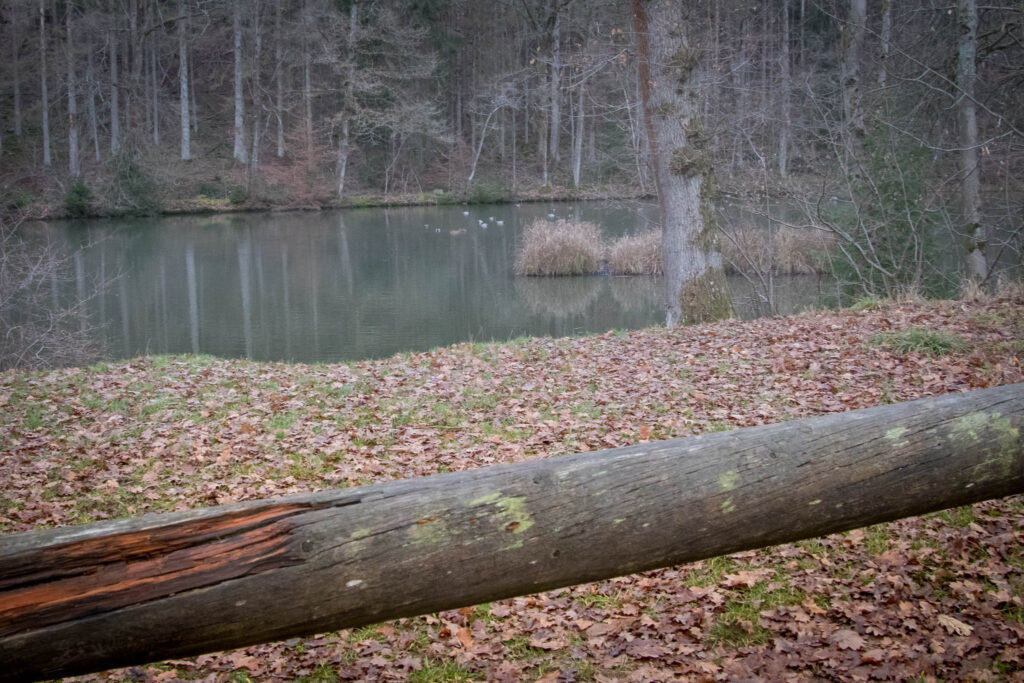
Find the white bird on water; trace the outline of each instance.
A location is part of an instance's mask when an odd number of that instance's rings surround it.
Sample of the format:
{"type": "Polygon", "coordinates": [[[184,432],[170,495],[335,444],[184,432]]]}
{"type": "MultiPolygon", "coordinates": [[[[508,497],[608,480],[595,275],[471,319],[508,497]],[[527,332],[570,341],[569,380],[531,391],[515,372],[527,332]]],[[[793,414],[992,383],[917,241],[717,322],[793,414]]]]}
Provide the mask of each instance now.
{"type": "Polygon", "coordinates": [[[501,226],[505,225],[503,220],[498,220],[497,222],[496,220],[496,225],[501,226]]]}
{"type": "Polygon", "coordinates": [[[463,215],[466,216],[470,215],[468,210],[465,211],[463,211],[463,215]]]}

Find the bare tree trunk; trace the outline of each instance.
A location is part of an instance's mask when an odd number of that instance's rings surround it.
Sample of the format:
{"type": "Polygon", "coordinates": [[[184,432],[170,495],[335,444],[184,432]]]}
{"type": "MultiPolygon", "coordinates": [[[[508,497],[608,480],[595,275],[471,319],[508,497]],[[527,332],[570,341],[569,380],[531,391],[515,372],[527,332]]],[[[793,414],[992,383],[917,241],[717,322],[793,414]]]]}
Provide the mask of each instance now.
{"type": "Polygon", "coordinates": [[[188,55],[185,25],[185,0],[177,0],[178,22],[179,74],[180,126],[180,159],[185,160],[191,159],[190,146],[189,86],[188,71],[188,55]]]}
{"type": "Polygon", "coordinates": [[[700,49],[693,45],[691,36],[697,32],[700,20],[685,3],[633,0],[633,18],[637,44],[639,79],[662,216],[662,250],[667,299],[666,326],[729,317],[732,310],[716,239],[713,208],[710,201],[711,163],[704,148],[705,138],[698,112],[701,92],[706,85],[707,74],[700,49]]]}
{"type": "MultiPolygon", "coordinates": [[[[349,9],[349,25],[346,40],[346,60],[347,58],[345,99],[343,107],[350,111],[354,108],[353,95],[353,83],[355,75],[355,59],[356,32],[358,24],[358,2],[352,2],[349,9]]],[[[338,185],[337,193],[339,198],[343,196],[347,168],[347,164],[350,152],[350,116],[346,113],[342,126],[342,132],[339,142],[337,167],[338,185]]]]}
{"type": "Polygon", "coordinates": [[[276,92],[275,111],[277,122],[277,147],[276,154],[278,158],[284,157],[285,151],[283,115],[283,48],[281,22],[282,14],[282,0],[276,0],[275,7],[275,78],[276,92]]]}
{"type": "Polygon", "coordinates": [[[41,107],[43,144],[43,164],[48,167],[52,165],[49,120],[49,110],[47,80],[47,61],[46,56],[47,48],[45,30],[45,0],[39,0],[39,31],[40,65],[41,107]]]}
{"type": "Polygon", "coordinates": [[[306,149],[308,154],[312,154],[313,144],[313,123],[311,77],[312,62],[306,25],[307,20],[306,3],[304,2],[302,8],[303,36],[302,40],[303,52],[303,94],[305,122],[306,149]]]}
{"type": "Polygon", "coordinates": [[[558,9],[557,0],[553,3],[554,21],[551,35],[552,49],[552,62],[550,68],[549,94],[550,100],[550,129],[548,139],[550,151],[549,156],[556,165],[560,160],[560,76],[561,66],[560,35],[561,15],[558,9]]]}
{"type": "Polygon", "coordinates": [[[864,48],[866,17],[866,0],[850,0],[850,12],[848,20],[843,29],[842,41],[843,55],[843,85],[842,90],[844,114],[848,138],[847,145],[852,154],[858,148],[865,134],[865,123],[862,99],[862,89],[860,66],[864,48]]]}
{"type": "Polygon", "coordinates": [[[73,32],[73,7],[69,4],[66,9],[65,19],[66,25],[67,89],[68,93],[68,167],[70,176],[76,178],[80,176],[81,171],[79,155],[79,141],[75,62],[73,32]]]}
{"type": "Polygon", "coordinates": [[[478,143],[475,146],[476,149],[471,167],[470,173],[467,179],[467,185],[471,184],[474,178],[479,158],[481,154],[483,146],[485,142],[488,128],[491,119],[501,106],[494,108],[490,111],[485,119],[478,143]]]}
{"type": "Polygon", "coordinates": [[[514,106],[511,111],[511,160],[512,164],[511,169],[511,186],[514,193],[517,186],[517,139],[516,116],[516,109],[514,106]]]}
{"type": "MultiPolygon", "coordinates": [[[[188,58],[189,82],[192,123],[192,132],[198,135],[198,105],[195,90],[195,84],[196,80],[194,66],[194,51],[190,51],[188,58]]],[[[191,25],[190,20],[188,25],[191,25]]]]}
{"type": "MultiPolygon", "coordinates": [[[[542,124],[539,128],[538,135],[537,144],[541,159],[542,177],[542,185],[546,187],[549,183],[549,175],[548,168],[549,164],[547,139],[550,126],[542,124]]],[[[547,112],[550,119],[550,107],[547,112]]]]}
{"type": "Polygon", "coordinates": [[[154,145],[160,145],[159,120],[160,116],[159,99],[159,93],[157,75],[157,64],[156,37],[155,35],[150,38],[150,83],[152,118],[152,137],[154,145]]]}
{"type": "Polygon", "coordinates": [[[578,86],[577,100],[578,99],[576,118],[577,122],[575,127],[573,145],[573,184],[577,189],[580,185],[583,149],[584,129],[584,84],[581,82],[578,86]]]}
{"type": "Polygon", "coordinates": [[[887,86],[887,77],[888,61],[890,50],[892,27],[892,15],[891,0],[882,0],[882,17],[880,35],[880,64],[878,76],[878,84],[881,90],[887,86]]]}
{"type": "Polygon", "coordinates": [[[964,231],[966,236],[966,255],[967,277],[978,282],[983,282],[988,276],[988,265],[986,257],[987,236],[981,220],[980,199],[980,176],[978,146],[978,130],[975,99],[976,63],[978,16],[975,0],[958,0],[957,14],[959,35],[958,44],[957,83],[960,90],[959,105],[960,130],[959,137],[961,152],[961,173],[963,177],[962,194],[964,231]]]}
{"type": "Polygon", "coordinates": [[[249,155],[248,174],[249,189],[251,192],[259,166],[260,122],[261,111],[260,98],[262,90],[260,81],[262,46],[262,27],[261,4],[258,2],[254,2],[249,5],[249,10],[252,16],[251,21],[253,40],[253,52],[251,68],[251,79],[250,88],[252,96],[252,125],[251,150],[249,155]]]}
{"type": "Polygon", "coordinates": [[[139,90],[142,84],[142,64],[143,58],[138,29],[138,0],[129,0],[129,33],[131,64],[131,75],[127,90],[128,94],[128,124],[129,144],[136,145],[138,141],[137,130],[139,126],[139,90]]]}
{"type": "Polygon", "coordinates": [[[87,91],[87,113],[90,132],[93,142],[95,162],[101,161],[100,144],[98,136],[98,120],[96,106],[96,84],[93,51],[93,44],[90,37],[87,47],[86,85],[87,91]]]}
{"type": "Polygon", "coordinates": [[[233,156],[239,163],[247,163],[247,154],[244,127],[244,103],[242,83],[243,76],[242,49],[241,8],[240,9],[241,0],[233,0],[234,84],[234,141],[233,156]]]}
{"type": "Polygon", "coordinates": [[[779,95],[781,99],[781,121],[779,137],[778,160],[778,168],[780,176],[784,178],[788,175],[788,163],[789,143],[791,120],[790,104],[791,78],[789,0],[782,0],[782,48],[780,57],[781,75],[780,91],[779,95]]]}
{"type": "Polygon", "coordinates": [[[111,85],[110,96],[110,148],[111,154],[115,155],[119,153],[121,148],[120,131],[120,113],[119,109],[120,93],[118,78],[118,38],[112,30],[107,32],[107,38],[109,53],[110,81],[111,85]]]}
{"type": "Polygon", "coordinates": [[[21,95],[20,72],[20,56],[19,54],[21,41],[19,36],[12,36],[10,41],[12,66],[13,72],[13,118],[14,134],[18,136],[22,135],[22,116],[21,95]]]}

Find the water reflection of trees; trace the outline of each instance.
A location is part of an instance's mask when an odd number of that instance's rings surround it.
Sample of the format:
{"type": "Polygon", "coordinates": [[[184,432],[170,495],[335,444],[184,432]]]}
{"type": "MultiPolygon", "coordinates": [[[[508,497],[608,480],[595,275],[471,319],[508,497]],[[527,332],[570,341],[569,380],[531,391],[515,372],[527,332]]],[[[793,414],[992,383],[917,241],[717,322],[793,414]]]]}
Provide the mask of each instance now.
{"type": "Polygon", "coordinates": [[[56,238],[52,232],[44,227],[21,231],[22,217],[5,214],[0,216],[0,370],[15,367],[37,368],[87,363],[97,357],[99,350],[92,338],[93,323],[89,318],[87,305],[107,283],[87,275],[81,250],[87,245],[77,245],[56,238]]]}
{"type": "Polygon", "coordinates": [[[659,278],[643,276],[633,276],[631,277],[615,277],[609,278],[609,288],[614,299],[623,310],[632,312],[649,310],[660,306],[663,299],[663,280],[659,278]]]}
{"type": "Polygon", "coordinates": [[[515,279],[515,288],[518,296],[532,313],[546,314],[561,317],[586,313],[591,304],[597,299],[604,287],[605,278],[597,277],[548,277],[544,278],[520,277],[515,279]]]}

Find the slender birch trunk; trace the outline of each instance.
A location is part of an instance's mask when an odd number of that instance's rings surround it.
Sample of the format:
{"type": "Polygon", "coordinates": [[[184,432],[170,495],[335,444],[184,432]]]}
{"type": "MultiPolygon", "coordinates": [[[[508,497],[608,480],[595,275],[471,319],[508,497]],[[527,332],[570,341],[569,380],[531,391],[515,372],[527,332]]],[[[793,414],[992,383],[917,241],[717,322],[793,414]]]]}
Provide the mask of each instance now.
{"type": "Polygon", "coordinates": [[[41,107],[43,144],[43,164],[48,167],[52,165],[49,120],[49,109],[47,79],[47,62],[46,55],[47,49],[45,29],[45,0],[39,0],[39,31],[40,65],[41,107]]]}
{"type": "Polygon", "coordinates": [[[178,20],[179,79],[180,119],[180,158],[184,160],[191,160],[190,145],[189,87],[188,70],[188,55],[185,25],[185,0],[177,0],[178,20]]]}
{"type": "Polygon", "coordinates": [[[975,0],[958,0],[957,16],[959,37],[958,43],[957,84],[960,90],[959,105],[960,130],[959,135],[961,154],[960,162],[963,179],[962,194],[964,232],[966,236],[966,265],[968,278],[982,283],[988,276],[988,265],[986,257],[987,236],[981,219],[980,196],[980,181],[978,131],[975,96],[978,14],[975,0]]]}
{"type": "Polygon", "coordinates": [[[76,77],[73,32],[73,8],[69,3],[65,16],[66,40],[68,115],[68,168],[70,176],[76,178],[80,176],[81,171],[79,155],[78,114],[77,106],[76,77]]]}
{"type": "Polygon", "coordinates": [[[244,127],[244,102],[242,84],[243,70],[242,57],[241,0],[233,0],[234,74],[234,143],[233,156],[239,163],[247,163],[247,154],[244,127]]]}
{"type": "Polygon", "coordinates": [[[549,95],[551,106],[549,123],[550,129],[548,139],[550,150],[549,155],[556,165],[560,160],[560,76],[561,66],[560,35],[561,17],[556,4],[553,10],[555,14],[551,37],[552,45],[552,61],[550,69],[551,75],[549,83],[550,91],[549,95]]]}
{"type": "Polygon", "coordinates": [[[304,115],[304,126],[306,141],[306,150],[307,156],[312,155],[313,145],[313,124],[311,80],[312,60],[309,41],[308,10],[307,1],[303,0],[301,7],[302,42],[303,64],[303,93],[304,115]]]}
{"type": "Polygon", "coordinates": [[[129,0],[129,34],[131,63],[130,80],[127,88],[128,98],[128,128],[129,140],[131,144],[137,144],[138,140],[137,132],[139,125],[139,90],[142,83],[142,64],[143,58],[138,29],[138,0],[129,0]]]}
{"type": "Polygon", "coordinates": [[[788,175],[789,142],[791,122],[790,99],[791,84],[790,43],[791,38],[789,8],[789,0],[782,0],[782,48],[780,57],[781,77],[780,87],[781,109],[781,122],[778,149],[778,168],[780,176],[784,178],[788,175]]]}
{"type": "Polygon", "coordinates": [[[275,5],[275,78],[276,92],[275,111],[277,122],[277,148],[276,153],[279,158],[283,157],[285,153],[284,132],[283,114],[284,110],[283,99],[283,48],[281,22],[282,16],[282,0],[276,0],[275,5]]]}
{"type": "Polygon", "coordinates": [[[578,87],[576,121],[573,151],[573,166],[572,170],[574,187],[579,188],[581,177],[581,169],[583,150],[584,128],[584,84],[581,82],[578,87]]]}
{"type": "Polygon", "coordinates": [[[14,105],[13,118],[14,134],[18,136],[22,135],[22,114],[21,95],[20,72],[20,46],[21,40],[17,37],[12,37],[10,43],[13,74],[13,107],[14,105]]]}
{"type": "MultiPolygon", "coordinates": [[[[345,99],[343,107],[351,112],[354,106],[353,97],[354,96],[353,85],[355,74],[355,55],[356,34],[358,23],[358,2],[352,2],[349,9],[349,26],[346,38],[346,82],[345,99]]],[[[342,131],[339,143],[337,167],[338,185],[337,193],[339,198],[343,195],[347,168],[347,164],[350,152],[350,118],[347,113],[342,123],[342,131]]]]}
{"type": "Polygon", "coordinates": [[[120,93],[118,78],[118,39],[113,31],[108,31],[107,37],[109,53],[110,83],[110,150],[112,155],[118,154],[121,148],[120,131],[120,113],[119,109],[120,93]]]}
{"type": "Polygon", "coordinates": [[[848,139],[847,145],[851,153],[855,152],[865,134],[865,122],[862,101],[862,87],[860,71],[860,63],[862,58],[865,39],[866,11],[866,0],[850,0],[850,12],[848,21],[844,27],[842,39],[843,57],[843,107],[848,139]]]}
{"type": "Polygon", "coordinates": [[[252,82],[251,86],[252,98],[252,143],[249,161],[249,175],[250,191],[259,165],[260,121],[261,108],[259,99],[261,91],[260,75],[260,59],[262,51],[262,29],[260,11],[260,5],[257,1],[250,9],[253,14],[252,24],[253,28],[254,46],[252,68],[252,82]]]}
{"type": "Polygon", "coordinates": [[[881,89],[885,88],[887,84],[887,76],[888,60],[890,52],[892,27],[892,13],[891,0],[882,0],[882,17],[880,35],[880,66],[878,76],[878,84],[881,89]]]}
{"type": "Polygon", "coordinates": [[[156,36],[154,35],[150,40],[150,85],[152,117],[152,137],[154,145],[160,145],[160,140],[159,121],[160,117],[158,79],[157,78],[157,63],[156,36]]]}
{"type": "Polygon", "coordinates": [[[87,111],[90,133],[93,141],[94,155],[95,161],[101,161],[100,144],[98,133],[98,120],[96,106],[96,83],[92,40],[90,39],[87,45],[86,87],[87,89],[87,111]]]}
{"type": "Polygon", "coordinates": [[[195,75],[194,60],[194,52],[190,51],[188,58],[189,82],[191,108],[192,126],[192,133],[197,135],[199,130],[198,119],[198,106],[195,88],[195,84],[196,80],[195,75]]]}

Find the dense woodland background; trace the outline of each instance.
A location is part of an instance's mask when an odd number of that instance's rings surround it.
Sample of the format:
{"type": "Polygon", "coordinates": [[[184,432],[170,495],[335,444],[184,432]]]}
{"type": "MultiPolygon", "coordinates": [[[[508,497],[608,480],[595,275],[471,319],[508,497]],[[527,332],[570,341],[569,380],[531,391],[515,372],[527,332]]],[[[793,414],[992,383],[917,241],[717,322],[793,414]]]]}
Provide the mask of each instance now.
{"type": "MultiPolygon", "coordinates": [[[[466,193],[479,199],[556,189],[651,192],[646,134],[638,108],[639,93],[630,3],[595,0],[360,0],[255,0],[248,2],[225,0],[10,0],[3,5],[0,117],[2,185],[25,201],[61,198],[78,178],[88,190],[92,209],[153,210],[146,202],[191,198],[276,203],[327,203],[341,195],[466,193]]],[[[838,152],[845,106],[853,96],[859,103],[867,166],[884,182],[928,184],[915,198],[926,204],[938,204],[962,182],[959,104],[965,97],[977,104],[977,170],[985,190],[1003,198],[987,209],[997,215],[1020,190],[1024,91],[1023,4],[1016,2],[977,7],[975,92],[966,93],[958,80],[958,42],[963,32],[963,9],[947,2],[770,0],[693,3],[690,11],[702,15],[694,42],[710,71],[701,95],[705,131],[717,176],[747,191],[796,177],[839,197],[851,170],[838,152]]]]}

